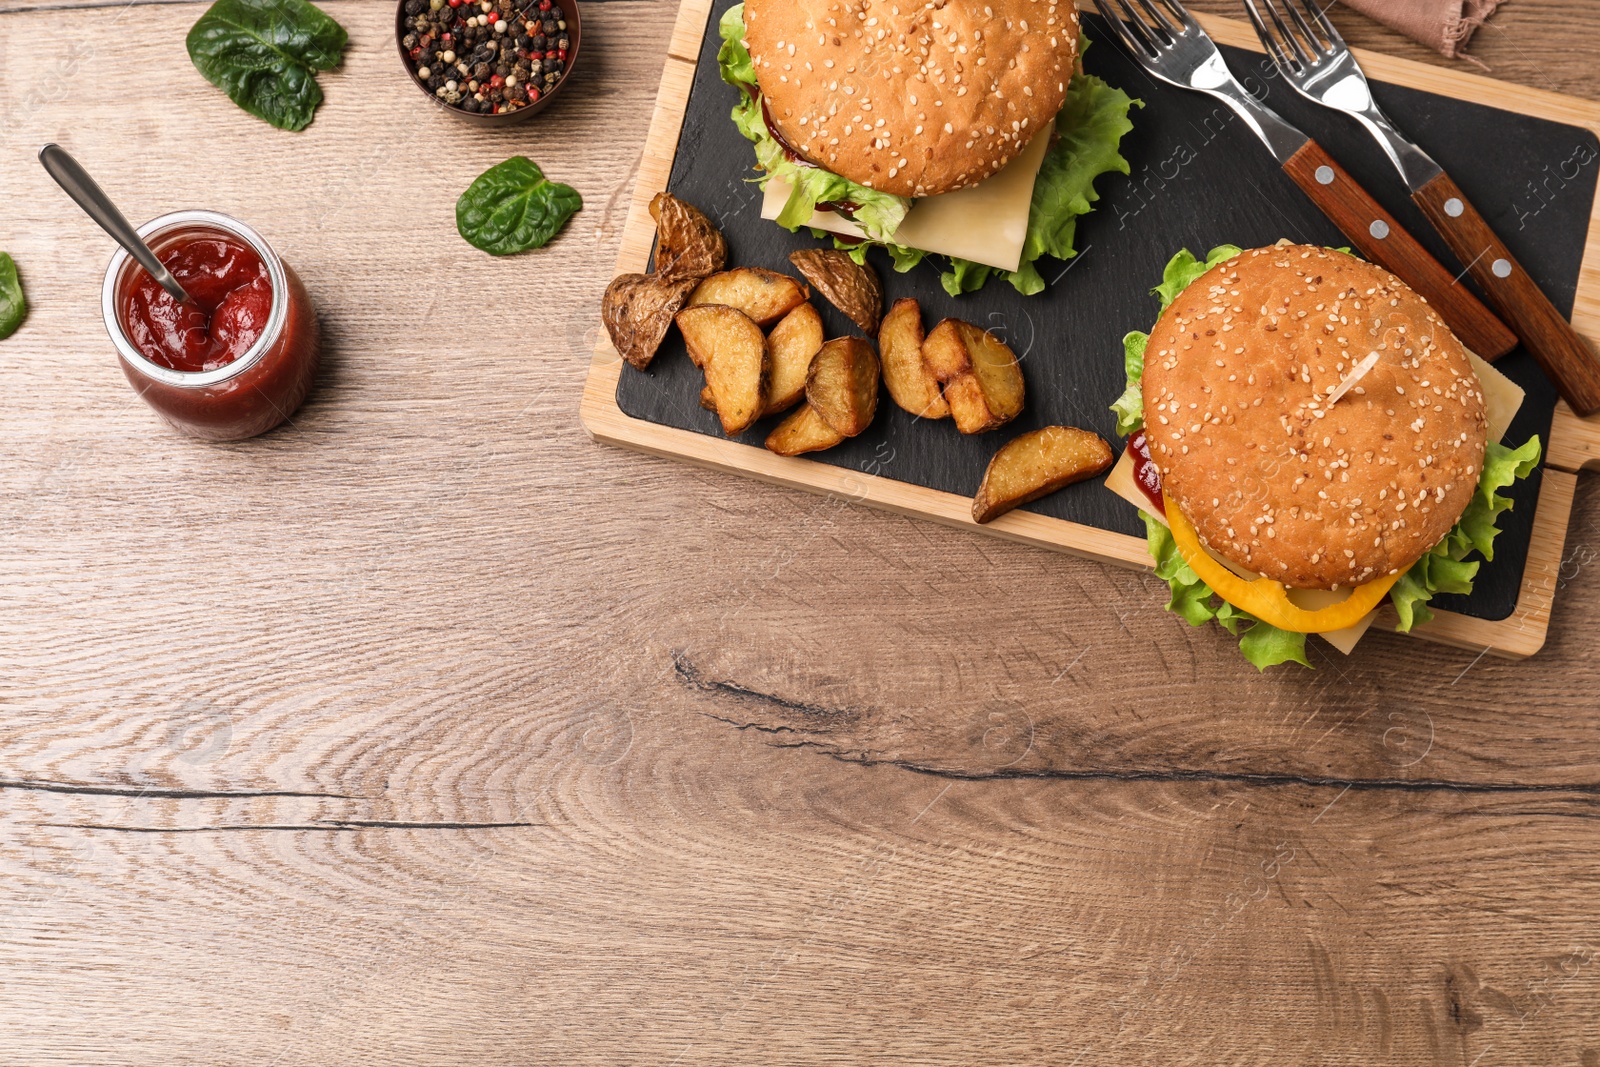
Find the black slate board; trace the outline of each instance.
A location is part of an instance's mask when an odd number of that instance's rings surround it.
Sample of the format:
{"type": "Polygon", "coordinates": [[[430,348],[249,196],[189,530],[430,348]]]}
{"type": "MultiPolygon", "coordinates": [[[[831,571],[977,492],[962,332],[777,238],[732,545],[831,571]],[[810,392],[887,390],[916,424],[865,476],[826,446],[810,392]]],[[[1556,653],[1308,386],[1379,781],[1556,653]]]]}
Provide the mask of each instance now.
{"type": "MultiPolygon", "coordinates": [[[[1089,15],[1086,69],[1146,102],[1122,148],[1133,173],[1101,178],[1097,210],[1078,223],[1076,260],[1040,264],[1051,288],[1030,299],[1002,281],[960,299],[946,295],[931,262],[900,276],[880,251],[872,254],[889,299],[919,298],[928,324],[950,315],[980,324],[1005,338],[1023,360],[1029,395],[1025,415],[998,433],[963,439],[948,421],[921,425],[886,399],[869,433],[810,459],[966,496],[974,492],[993,451],[1012,436],[1047,424],[1090,427],[1120,447],[1109,405],[1124,389],[1121,337],[1129,330],[1149,330],[1159,307],[1149,292],[1170,256],[1184,246],[1199,253],[1221,243],[1257,247],[1283,239],[1340,247],[1348,242],[1281,172],[1249,130],[1211,98],[1158,84],[1126,57],[1089,15]]],[[[1563,313],[1572,309],[1595,190],[1600,143],[1588,130],[1380,82],[1373,89],[1383,109],[1449,171],[1563,313]]],[[[668,189],[713,216],[729,239],[731,263],[791,272],[789,252],[822,243],[760,219],[760,190],[751,182],[754,152],[728,119],[738,93],[719,79],[717,22],[733,0],[716,0],[706,33],[668,189]]],[[[1456,263],[1409,199],[1393,168],[1356,123],[1303,101],[1278,79],[1262,54],[1224,47],[1225,58],[1250,89],[1315,138],[1446,265],[1456,263]]],[[[722,434],[716,417],[698,406],[704,376],[692,366],[675,331],[647,374],[625,369],[616,392],[619,408],[630,417],[714,436],[722,434]]],[[[1482,569],[1473,595],[1439,597],[1436,607],[1489,620],[1506,619],[1516,608],[1541,478],[1536,474],[1513,492],[1517,507],[1502,520],[1496,560],[1482,569]]],[[[1143,537],[1143,524],[1130,506],[1095,481],[1071,487],[1029,507],[1040,514],[1143,537]]],[[[1496,365],[1529,393],[1507,440],[1518,444],[1534,433],[1547,441],[1556,395],[1531,358],[1519,348],[1496,365]]],[[[847,319],[817,297],[830,337],[855,331],[847,319]]],[[[776,419],[763,421],[740,440],[759,448],[776,419]]]]}

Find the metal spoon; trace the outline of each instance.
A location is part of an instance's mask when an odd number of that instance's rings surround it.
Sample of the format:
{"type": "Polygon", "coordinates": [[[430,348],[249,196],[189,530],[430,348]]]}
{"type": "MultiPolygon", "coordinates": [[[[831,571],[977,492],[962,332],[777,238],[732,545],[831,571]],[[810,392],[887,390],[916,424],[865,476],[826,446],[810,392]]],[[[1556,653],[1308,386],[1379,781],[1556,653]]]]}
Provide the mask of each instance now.
{"type": "Polygon", "coordinates": [[[67,151],[55,143],[45,145],[39,152],[40,161],[48,173],[79,206],[112,237],[175,299],[181,303],[189,302],[188,294],[138,234],[135,229],[94,180],[67,151]]]}

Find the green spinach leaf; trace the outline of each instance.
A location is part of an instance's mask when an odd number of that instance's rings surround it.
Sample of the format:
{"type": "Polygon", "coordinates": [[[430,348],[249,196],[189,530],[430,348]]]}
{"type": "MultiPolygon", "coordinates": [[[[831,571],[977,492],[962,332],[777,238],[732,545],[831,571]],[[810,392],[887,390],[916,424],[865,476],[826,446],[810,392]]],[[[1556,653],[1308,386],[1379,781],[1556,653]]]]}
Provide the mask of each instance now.
{"type": "Polygon", "coordinates": [[[0,251],[0,339],[6,338],[16,331],[26,317],[27,306],[14,261],[9,254],[0,251]]]}
{"type": "Polygon", "coordinates": [[[244,110],[279,128],[298,131],[308,126],[323,98],[315,72],[336,67],[348,42],[347,31],[308,0],[217,0],[192,28],[187,38],[188,53],[197,69],[244,110]]]}
{"type": "Polygon", "coordinates": [[[472,246],[496,256],[507,255],[546,245],[583,206],[580,194],[572,187],[548,180],[538,166],[526,157],[516,156],[484,172],[458,200],[456,211],[458,231],[472,246]]]}

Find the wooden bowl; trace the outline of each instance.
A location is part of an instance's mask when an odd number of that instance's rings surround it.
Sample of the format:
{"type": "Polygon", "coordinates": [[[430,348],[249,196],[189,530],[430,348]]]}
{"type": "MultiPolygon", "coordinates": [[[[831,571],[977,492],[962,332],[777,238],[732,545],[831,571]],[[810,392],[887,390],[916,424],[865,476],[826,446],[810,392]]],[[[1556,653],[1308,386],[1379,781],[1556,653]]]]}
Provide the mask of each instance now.
{"type": "Polygon", "coordinates": [[[546,108],[559,95],[570,81],[580,53],[581,37],[581,18],[578,0],[552,0],[561,9],[569,40],[568,57],[561,79],[551,90],[541,93],[539,100],[518,109],[497,114],[473,113],[452,105],[439,97],[418,78],[402,39],[410,30],[406,23],[405,0],[398,0],[396,10],[396,47],[404,70],[408,78],[430,102],[460,119],[484,126],[509,126],[525,121],[546,108]]]}

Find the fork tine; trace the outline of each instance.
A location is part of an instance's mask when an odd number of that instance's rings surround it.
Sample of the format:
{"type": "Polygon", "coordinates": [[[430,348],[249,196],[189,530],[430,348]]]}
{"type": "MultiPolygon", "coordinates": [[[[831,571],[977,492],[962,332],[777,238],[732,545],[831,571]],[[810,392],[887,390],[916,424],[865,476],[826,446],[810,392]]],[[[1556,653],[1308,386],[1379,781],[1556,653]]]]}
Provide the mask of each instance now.
{"type": "Polygon", "coordinates": [[[1143,60],[1151,58],[1146,49],[1133,37],[1131,32],[1124,24],[1122,18],[1112,7],[1111,0],[1100,0],[1099,9],[1107,25],[1123,48],[1136,60],[1143,60]]]}
{"type": "Polygon", "coordinates": [[[1162,4],[1177,21],[1185,32],[1200,30],[1198,24],[1179,0],[1161,0],[1162,4]]]}
{"type": "MultiPolygon", "coordinates": [[[[1299,0],[1302,5],[1325,36],[1330,44],[1330,52],[1348,48],[1343,38],[1326,14],[1326,8],[1320,5],[1318,0],[1299,0]]],[[[1332,7],[1332,0],[1329,0],[1328,7],[1332,7]]]]}
{"type": "Polygon", "coordinates": [[[1178,27],[1160,10],[1149,0],[1138,0],[1139,6],[1149,18],[1149,22],[1155,23],[1155,27],[1151,27],[1152,33],[1157,28],[1166,34],[1169,39],[1163,43],[1171,44],[1170,38],[1174,37],[1180,32],[1178,27]]]}
{"type": "Polygon", "coordinates": [[[1247,15],[1257,34],[1275,64],[1282,73],[1291,74],[1295,72],[1294,67],[1289,58],[1282,48],[1277,38],[1267,27],[1261,16],[1260,10],[1255,0],[1244,0],[1247,15]]]}
{"type": "Polygon", "coordinates": [[[1123,33],[1137,42],[1140,51],[1153,60],[1161,54],[1161,45],[1156,40],[1148,25],[1134,10],[1129,0],[1114,0],[1117,7],[1121,9],[1122,14],[1114,17],[1114,21],[1120,21],[1123,33]]]}
{"type": "Polygon", "coordinates": [[[1312,52],[1320,56],[1331,54],[1333,50],[1331,44],[1325,42],[1307,21],[1301,10],[1301,6],[1292,0],[1283,0],[1283,5],[1287,10],[1290,17],[1301,32],[1305,41],[1312,52]]]}
{"type": "Polygon", "coordinates": [[[1263,0],[1270,17],[1284,43],[1294,54],[1302,66],[1308,67],[1312,65],[1312,57],[1295,34],[1286,23],[1279,11],[1277,0],[1263,0]]]}

